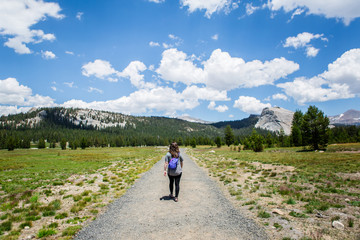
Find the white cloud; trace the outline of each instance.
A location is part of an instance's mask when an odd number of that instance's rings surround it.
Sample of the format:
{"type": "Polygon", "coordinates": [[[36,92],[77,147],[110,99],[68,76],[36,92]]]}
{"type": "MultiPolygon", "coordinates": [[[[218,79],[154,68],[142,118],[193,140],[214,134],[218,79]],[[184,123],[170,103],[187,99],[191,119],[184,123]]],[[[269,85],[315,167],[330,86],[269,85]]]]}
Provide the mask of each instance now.
{"type": "Polygon", "coordinates": [[[303,12],[306,10],[302,9],[299,8],[295,10],[292,15],[290,20],[294,19],[294,17],[303,14],[301,13],[305,13],[303,12]]]}
{"type": "Polygon", "coordinates": [[[56,56],[53,52],[49,51],[41,51],[42,57],[43,58],[47,60],[51,59],[55,59],[56,57],[56,56]]]}
{"type": "Polygon", "coordinates": [[[286,95],[279,93],[277,94],[272,95],[272,99],[275,100],[282,100],[287,101],[288,99],[288,97],[286,95]]]}
{"type": "Polygon", "coordinates": [[[176,82],[180,82],[188,85],[201,83],[205,84],[208,88],[216,89],[221,91],[235,89],[241,87],[249,88],[269,84],[273,84],[275,81],[288,75],[299,69],[299,65],[283,58],[276,58],[270,61],[263,62],[256,60],[249,62],[245,62],[242,58],[231,57],[229,53],[220,51],[220,49],[214,50],[209,59],[203,62],[203,69],[196,66],[190,58],[183,52],[179,51],[176,49],[168,49],[163,52],[163,56],[159,68],[155,71],[165,80],[176,82]]]}
{"type": "Polygon", "coordinates": [[[187,55],[183,52],[179,51],[173,48],[166,50],[162,53],[162,59],[159,67],[156,71],[162,79],[170,81],[175,82],[180,82],[184,83],[188,85],[195,83],[204,83],[204,74],[203,70],[196,67],[190,59],[189,61],[187,55]]]}
{"type": "Polygon", "coordinates": [[[304,77],[297,78],[292,82],[288,82],[276,85],[282,89],[283,88],[286,94],[291,97],[301,105],[302,105],[308,102],[322,102],[331,100],[352,98],[356,96],[360,96],[360,49],[353,49],[346,52],[334,62],[328,65],[328,70],[323,73],[309,79],[304,77]]]}
{"type": "Polygon", "coordinates": [[[50,88],[54,91],[57,91],[57,88],[54,86],[53,86],[50,88]]]}
{"type": "Polygon", "coordinates": [[[229,0],[181,0],[180,2],[182,7],[188,7],[188,12],[192,13],[198,10],[206,10],[205,15],[207,18],[211,18],[211,15],[216,12],[224,11],[227,15],[231,10],[238,8],[238,6],[237,1],[229,0]]]}
{"type": "Polygon", "coordinates": [[[211,37],[211,38],[216,41],[217,41],[219,36],[220,35],[216,34],[211,37]]]}
{"type": "Polygon", "coordinates": [[[140,74],[140,72],[147,70],[147,68],[144,63],[143,63],[139,61],[132,61],[123,71],[118,73],[118,76],[121,77],[129,78],[131,83],[136,87],[139,88],[152,88],[156,87],[156,85],[152,83],[146,82],[144,80],[144,75],[140,74]]]}
{"type": "Polygon", "coordinates": [[[64,82],[64,84],[68,86],[70,88],[76,87],[74,85],[74,82],[64,82]]]}
{"type": "Polygon", "coordinates": [[[251,4],[253,3],[247,3],[246,6],[246,14],[249,16],[253,14],[253,13],[259,9],[260,9],[260,7],[256,7],[251,4]]]}
{"type": "Polygon", "coordinates": [[[20,85],[18,81],[14,78],[8,78],[4,80],[0,80],[0,103],[4,105],[8,105],[29,106],[53,106],[54,104],[53,99],[49,97],[36,94],[37,95],[33,95],[31,88],[23,85],[20,85]]]}
{"type": "Polygon", "coordinates": [[[81,21],[82,19],[82,17],[84,13],[83,12],[79,12],[76,14],[76,18],[81,21]]]}
{"type": "Polygon", "coordinates": [[[272,84],[277,80],[290,74],[299,69],[299,65],[291,61],[289,61],[284,58],[276,58],[270,61],[263,62],[256,60],[249,62],[245,62],[242,58],[232,57],[227,52],[223,52],[219,49],[213,51],[210,57],[207,61],[203,62],[205,75],[206,75],[206,86],[221,90],[229,90],[241,87],[248,88],[255,87],[263,85],[272,84]]]}
{"type": "Polygon", "coordinates": [[[320,77],[314,77],[309,79],[302,77],[297,78],[292,82],[290,82],[279,84],[277,86],[284,89],[285,93],[293,98],[298,104],[303,105],[308,102],[321,102],[338,99],[348,98],[355,97],[349,91],[349,87],[346,85],[340,85],[338,84],[330,86],[327,81],[320,77]]]}
{"type": "Polygon", "coordinates": [[[269,0],[268,5],[269,9],[273,11],[277,11],[282,9],[286,12],[299,11],[303,10],[308,14],[312,14],[325,16],[327,18],[332,18],[341,19],[345,25],[349,25],[351,21],[356,18],[360,17],[360,1],[356,0],[345,0],[341,1],[337,0],[326,0],[328,1],[320,0],[289,0],[285,1],[281,0],[269,0]]]}
{"type": "Polygon", "coordinates": [[[93,62],[87,62],[89,63],[83,65],[82,68],[82,74],[87,77],[94,76],[101,79],[105,79],[111,82],[116,82],[119,80],[118,79],[113,77],[119,73],[111,66],[110,62],[104,60],[98,59],[97,59],[93,62]]]}
{"type": "Polygon", "coordinates": [[[88,90],[89,93],[96,92],[102,94],[103,94],[103,90],[97,88],[91,87],[89,87],[88,90]]]}
{"type": "Polygon", "coordinates": [[[147,0],[150,2],[158,3],[162,3],[166,1],[164,0],[147,0]]]}
{"type": "Polygon", "coordinates": [[[339,85],[345,84],[349,87],[349,91],[353,94],[360,96],[360,48],[356,48],[358,49],[353,49],[346,52],[334,62],[328,65],[328,70],[324,72],[321,76],[322,77],[332,84],[341,84],[339,85]]]}
{"type": "Polygon", "coordinates": [[[225,91],[219,91],[215,89],[205,88],[200,88],[194,85],[190,86],[189,86],[182,92],[182,96],[186,99],[197,99],[213,101],[227,101],[231,99],[227,97],[227,92],[225,91]]]}
{"type": "Polygon", "coordinates": [[[150,41],[149,44],[149,46],[154,47],[158,47],[161,45],[157,42],[150,41]]]}
{"type": "Polygon", "coordinates": [[[198,101],[193,99],[184,99],[181,94],[170,88],[157,87],[152,89],[141,89],[132,93],[128,96],[124,96],[120,98],[114,100],[104,101],[96,101],[88,103],[81,100],[75,100],[75,99],[68,101],[63,104],[64,107],[72,107],[87,108],[117,112],[120,112],[128,114],[137,114],[152,111],[161,111],[165,113],[165,115],[171,116],[177,111],[182,111],[195,108],[199,105],[198,101]]]}
{"type": "Polygon", "coordinates": [[[262,103],[257,99],[253,97],[247,96],[240,96],[235,102],[233,106],[234,107],[239,109],[244,112],[251,114],[260,114],[262,110],[266,107],[271,107],[271,104],[267,103],[267,104],[262,103]]]}
{"type": "Polygon", "coordinates": [[[9,106],[1,106],[0,104],[0,116],[4,115],[5,116],[11,114],[15,114],[28,112],[31,108],[32,107],[25,107],[9,106]]]}
{"type": "Polygon", "coordinates": [[[319,51],[320,50],[311,46],[308,46],[306,49],[306,53],[307,57],[313,57],[317,56],[317,55],[319,51]]]}
{"type": "Polygon", "coordinates": [[[208,109],[213,110],[215,110],[219,112],[224,112],[228,110],[228,107],[226,105],[222,105],[216,106],[216,103],[213,101],[211,101],[208,106],[208,109]]]}
{"type": "Polygon", "coordinates": [[[65,51],[66,54],[70,55],[74,55],[74,52],[70,51],[65,51]]]}
{"type": "Polygon", "coordinates": [[[234,115],[230,114],[229,117],[230,118],[234,118],[234,115]]]}
{"type": "Polygon", "coordinates": [[[33,43],[40,43],[44,41],[52,41],[56,37],[52,34],[45,34],[42,30],[36,29],[31,29],[31,27],[42,21],[46,20],[47,17],[52,17],[57,19],[61,19],[65,16],[59,13],[61,9],[57,3],[51,2],[45,2],[41,0],[2,0],[0,3],[0,35],[2,35],[8,40],[3,44],[6,46],[14,49],[18,54],[30,54],[31,51],[26,44],[33,43]]]}
{"type": "Polygon", "coordinates": [[[292,47],[296,49],[301,48],[306,48],[306,55],[309,57],[314,57],[318,55],[319,49],[318,49],[314,47],[309,43],[314,39],[320,39],[323,41],[328,41],[328,39],[324,37],[323,38],[323,34],[314,34],[306,32],[302,32],[304,33],[300,33],[295,37],[288,37],[283,45],[283,47],[292,47]]]}

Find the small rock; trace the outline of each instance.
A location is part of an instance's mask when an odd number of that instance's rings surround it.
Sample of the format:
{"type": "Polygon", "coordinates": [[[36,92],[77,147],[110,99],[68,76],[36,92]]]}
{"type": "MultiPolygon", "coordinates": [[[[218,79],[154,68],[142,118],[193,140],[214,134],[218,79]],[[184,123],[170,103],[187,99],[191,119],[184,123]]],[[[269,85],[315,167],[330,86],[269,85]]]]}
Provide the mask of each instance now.
{"type": "Polygon", "coordinates": [[[346,202],[350,202],[350,199],[346,198],[345,200],[346,202]]]}
{"type": "Polygon", "coordinates": [[[282,210],[278,209],[273,209],[272,212],[273,213],[280,215],[284,215],[285,214],[282,210]]]}
{"type": "Polygon", "coordinates": [[[25,226],[24,229],[26,230],[30,228],[29,226],[25,226]]]}
{"type": "Polygon", "coordinates": [[[333,221],[332,223],[332,227],[336,228],[337,229],[343,230],[344,228],[344,226],[341,222],[337,221],[333,221]]]}
{"type": "Polygon", "coordinates": [[[215,152],[214,150],[212,150],[208,152],[212,153],[216,153],[215,152]]]}
{"type": "Polygon", "coordinates": [[[32,234],[32,235],[27,236],[26,239],[31,239],[35,238],[35,235],[32,234]]]}

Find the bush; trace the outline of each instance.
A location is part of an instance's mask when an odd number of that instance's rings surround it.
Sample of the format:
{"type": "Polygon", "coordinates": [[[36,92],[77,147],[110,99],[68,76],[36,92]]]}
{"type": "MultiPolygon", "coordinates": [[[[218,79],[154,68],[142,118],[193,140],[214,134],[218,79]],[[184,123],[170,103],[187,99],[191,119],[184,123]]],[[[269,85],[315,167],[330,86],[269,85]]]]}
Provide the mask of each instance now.
{"type": "Polygon", "coordinates": [[[47,237],[48,236],[55,235],[57,233],[56,230],[49,228],[51,229],[47,229],[43,228],[44,229],[40,229],[37,236],[39,238],[47,237]]]}
{"type": "Polygon", "coordinates": [[[76,234],[81,228],[81,226],[71,226],[67,228],[62,232],[62,236],[72,236],[76,234]]]}

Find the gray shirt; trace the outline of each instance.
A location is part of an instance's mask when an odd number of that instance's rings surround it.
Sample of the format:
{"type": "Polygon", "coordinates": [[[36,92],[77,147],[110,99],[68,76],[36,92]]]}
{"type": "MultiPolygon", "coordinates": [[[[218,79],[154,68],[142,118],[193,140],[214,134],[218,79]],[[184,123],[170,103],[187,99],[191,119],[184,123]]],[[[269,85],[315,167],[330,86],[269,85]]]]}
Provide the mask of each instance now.
{"type": "MultiPolygon", "coordinates": [[[[179,152],[179,158],[180,162],[178,162],[177,167],[176,169],[169,169],[168,167],[168,174],[171,176],[177,176],[181,174],[182,172],[181,164],[179,164],[183,162],[183,158],[179,152]]],[[[172,157],[170,152],[168,152],[165,157],[165,162],[169,163],[172,157]]]]}

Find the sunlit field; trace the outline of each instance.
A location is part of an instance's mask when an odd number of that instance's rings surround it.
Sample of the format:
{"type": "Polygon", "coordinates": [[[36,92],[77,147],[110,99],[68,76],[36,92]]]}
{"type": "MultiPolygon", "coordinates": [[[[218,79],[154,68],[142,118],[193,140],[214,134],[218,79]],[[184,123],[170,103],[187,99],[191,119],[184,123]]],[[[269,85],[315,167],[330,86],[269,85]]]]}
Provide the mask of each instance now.
{"type": "Polygon", "coordinates": [[[4,150],[0,151],[0,180],[1,184],[0,199],[0,239],[18,239],[33,235],[39,238],[69,239],[78,231],[85,222],[93,219],[99,213],[104,210],[105,206],[125,193],[126,189],[143,173],[147,171],[158,161],[162,158],[166,150],[159,148],[89,148],[84,150],[35,149],[8,151],[4,150]]]}
{"type": "Polygon", "coordinates": [[[191,150],[191,154],[196,160],[199,165],[206,168],[209,174],[223,184],[232,198],[238,206],[251,211],[254,217],[263,224],[278,237],[283,235],[286,239],[288,231],[299,228],[311,239],[319,239],[326,236],[332,236],[334,240],[344,237],[352,240],[360,229],[360,144],[338,144],[329,146],[327,151],[309,152],[299,148],[291,148],[267,149],[263,152],[257,153],[250,151],[238,151],[238,148],[232,147],[228,148],[200,147],[191,150]],[[344,224],[344,230],[340,231],[331,227],[332,222],[337,220],[344,224]]]}

